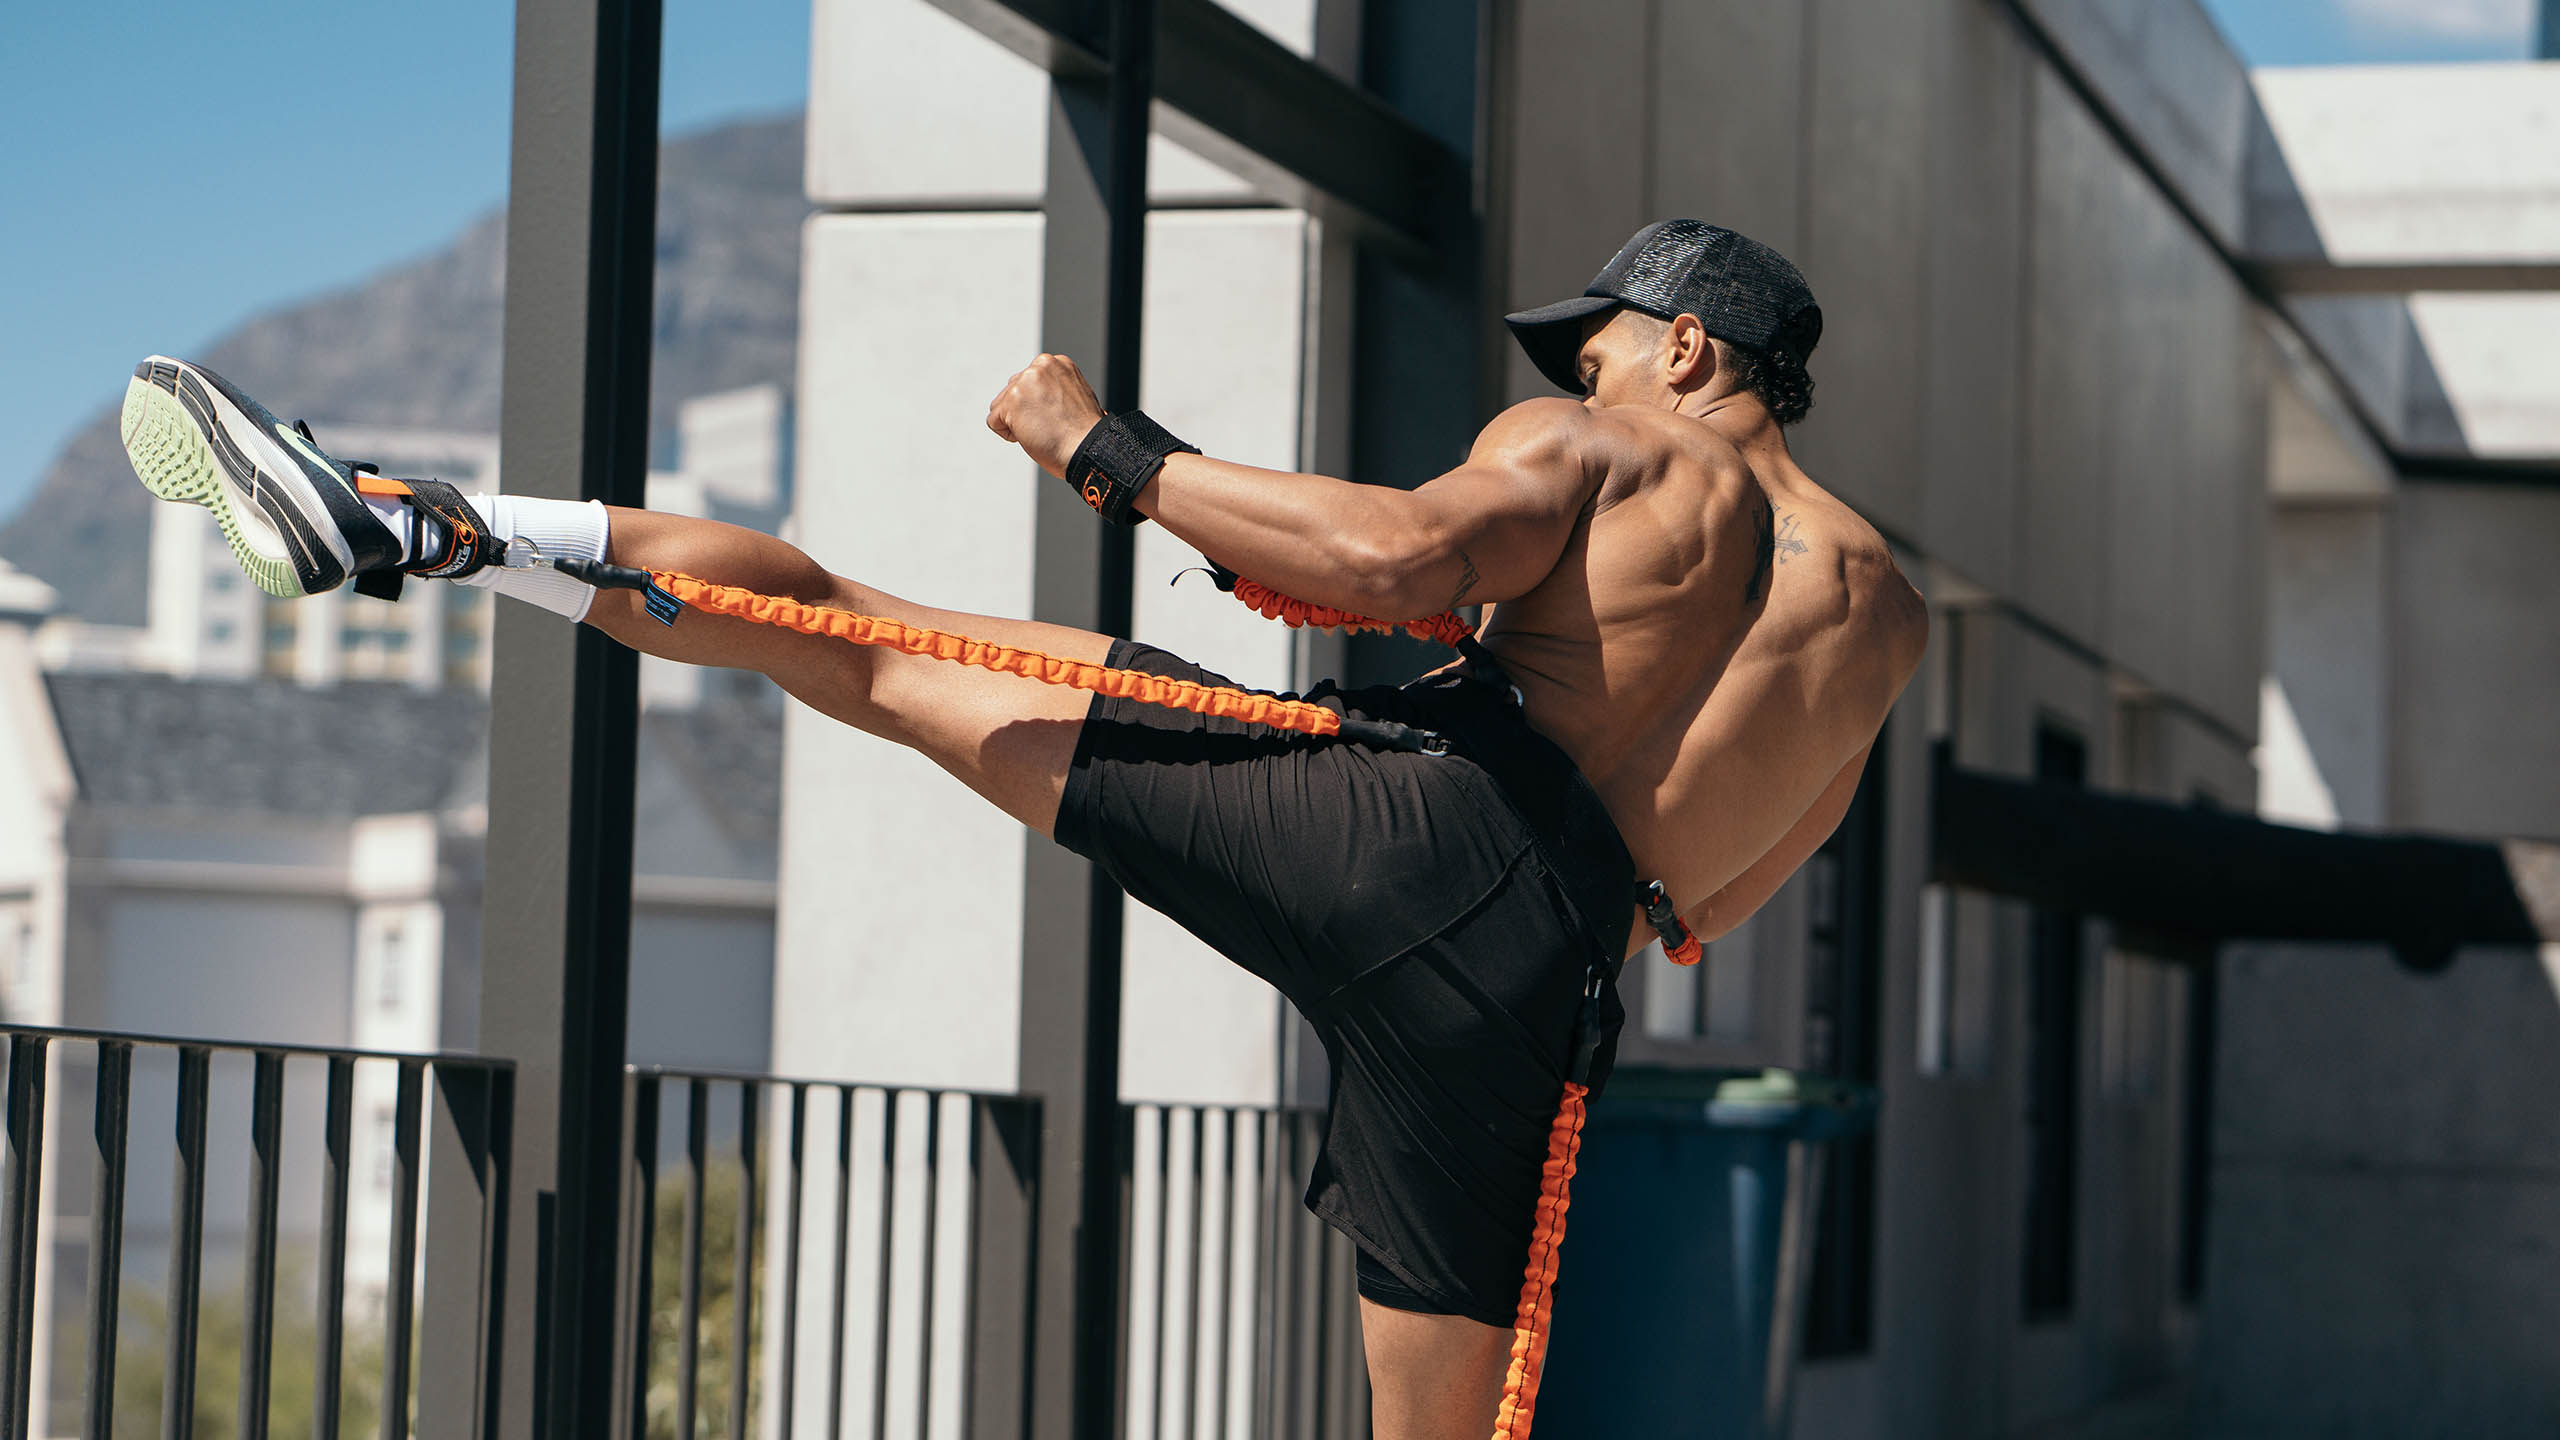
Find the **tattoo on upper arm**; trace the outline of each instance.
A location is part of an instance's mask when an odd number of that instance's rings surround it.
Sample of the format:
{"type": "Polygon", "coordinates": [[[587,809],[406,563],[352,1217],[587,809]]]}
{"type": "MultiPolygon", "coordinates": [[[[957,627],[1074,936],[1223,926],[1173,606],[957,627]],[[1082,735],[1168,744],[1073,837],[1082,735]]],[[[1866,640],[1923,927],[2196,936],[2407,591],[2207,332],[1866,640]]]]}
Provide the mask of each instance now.
{"type": "Polygon", "coordinates": [[[1462,604],[1467,596],[1478,584],[1480,577],[1476,566],[1464,550],[1460,549],[1457,556],[1462,566],[1462,572],[1449,606],[1453,609],[1462,604]]]}

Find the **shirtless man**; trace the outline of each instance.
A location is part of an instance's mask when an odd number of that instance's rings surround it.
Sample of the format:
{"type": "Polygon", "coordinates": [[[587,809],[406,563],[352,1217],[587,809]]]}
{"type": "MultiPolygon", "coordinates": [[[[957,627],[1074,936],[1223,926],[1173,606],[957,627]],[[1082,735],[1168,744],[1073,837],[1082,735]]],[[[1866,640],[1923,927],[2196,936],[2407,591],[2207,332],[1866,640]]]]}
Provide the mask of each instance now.
{"type": "Polygon", "coordinates": [[[1691,220],[1641,230],[1580,297],[1509,319],[1544,374],[1585,400],[1533,399],[1494,419],[1461,467],[1410,492],[1252,468],[1193,453],[1140,416],[1106,417],[1071,360],[1039,356],[994,398],[987,424],[1114,519],[1151,518],[1233,572],[1314,604],[1394,620],[1489,604],[1479,643],[1460,664],[1409,686],[1309,692],[1346,716],[1398,725],[1428,742],[1406,750],[1295,736],[703,612],[676,613],[527,560],[598,561],[690,576],[1082,661],[1225,683],[1154,648],[1054,625],[932,610],[835,575],[784,541],[707,521],[359,476],[208,371],[155,356],[136,370],[123,427],[138,472],[159,495],[211,507],[251,576],[279,595],[357,584],[394,593],[403,573],[488,585],[675,660],[759,670],[820,712],[922,752],[1030,829],[1070,847],[1290,997],[1326,1041],[1336,1093],[1308,1203],[1355,1242],[1376,1432],[1384,1440],[1481,1440],[1494,1429],[1551,1120],[1568,1075],[1599,1086],[1622,1014],[1612,988],[1617,964],[1674,921],[1644,922],[1636,898],[1655,881],[1698,937],[1721,936],[1760,906],[1839,823],[1887,710],[1918,663],[1924,610],[1876,533],[1793,464],[1780,427],[1803,415],[1820,314],[1795,267],[1757,243],[1691,220]]]}

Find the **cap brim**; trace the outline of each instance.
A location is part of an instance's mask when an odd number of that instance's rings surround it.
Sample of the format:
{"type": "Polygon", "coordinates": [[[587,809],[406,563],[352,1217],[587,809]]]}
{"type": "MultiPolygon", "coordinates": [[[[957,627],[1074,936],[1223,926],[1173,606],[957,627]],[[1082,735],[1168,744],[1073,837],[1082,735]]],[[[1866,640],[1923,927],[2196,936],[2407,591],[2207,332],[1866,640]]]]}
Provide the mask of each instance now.
{"type": "Polygon", "coordinates": [[[1541,373],[1562,390],[1575,395],[1586,393],[1578,372],[1578,357],[1583,338],[1582,325],[1589,317],[1623,303],[1615,297],[1584,295],[1504,316],[1506,325],[1541,373]]]}

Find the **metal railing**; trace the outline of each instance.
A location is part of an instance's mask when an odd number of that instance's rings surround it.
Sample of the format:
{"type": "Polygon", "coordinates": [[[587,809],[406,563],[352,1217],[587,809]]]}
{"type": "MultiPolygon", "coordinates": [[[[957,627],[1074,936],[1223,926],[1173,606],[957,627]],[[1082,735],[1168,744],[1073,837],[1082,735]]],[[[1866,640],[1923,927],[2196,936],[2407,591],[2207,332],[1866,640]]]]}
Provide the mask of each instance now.
{"type": "MultiPolygon", "coordinates": [[[[615,1435],[637,1440],[761,1434],[1014,1440],[1027,1433],[1039,1108],[1034,1098],[634,1066],[625,1081],[626,1172],[615,1435]]],[[[1299,1203],[1322,1135],[1317,1111],[1134,1103],[1123,1107],[1121,1336],[1116,1352],[1126,1380],[1120,1433],[1134,1440],[1351,1440],[1369,1433],[1350,1245],[1299,1203]]]]}
{"type": "Polygon", "coordinates": [[[353,1121],[359,1088],[389,1087],[388,1206],[379,1373],[357,1377],[374,1390],[379,1434],[390,1440],[410,1432],[412,1359],[433,1382],[413,1397],[440,1434],[486,1434],[493,1411],[492,1358],[498,1351],[496,1277],[511,1120],[513,1067],[485,1057],[367,1051],[6,1025],[5,1177],[0,1182],[0,1434],[11,1440],[50,1432],[49,1416],[37,1414],[40,1286],[49,1251],[63,1242],[46,1212],[48,1120],[62,1097],[48,1082],[89,1060],[89,1142],[72,1153],[89,1168],[81,1434],[106,1438],[116,1426],[136,1057],[174,1062],[169,1161],[172,1187],[157,1417],[162,1440],[185,1440],[195,1431],[205,1297],[207,1173],[218,1156],[207,1134],[218,1055],[249,1060],[246,1206],[241,1225],[242,1279],[235,1434],[262,1440],[273,1420],[279,1307],[279,1208],[286,1192],[288,1064],[315,1061],[325,1069],[320,1117],[317,1270],[312,1308],[311,1432],[320,1440],[337,1440],[349,1375],[346,1335],[353,1121]],[[436,1168],[430,1268],[418,1265],[423,1162],[436,1168]]]}
{"type": "MultiPolygon", "coordinates": [[[[206,1343],[209,1172],[240,1162],[246,1205],[234,1215],[241,1280],[237,1334],[236,1436],[263,1440],[278,1418],[279,1301],[310,1293],[308,1385],[285,1396],[319,1440],[337,1440],[352,1391],[373,1398],[368,1425],[382,1437],[493,1433],[513,1067],[488,1059],[0,1025],[7,1044],[0,1211],[0,1440],[61,1429],[70,1412],[37,1413],[46,1326],[73,1338],[62,1304],[38,1308],[45,1257],[84,1241],[86,1315],[77,1422],[84,1437],[137,1431],[146,1416],[118,1413],[118,1358],[158,1363],[157,1429],[163,1440],[196,1434],[206,1343]],[[122,1332],[137,1074],[169,1097],[167,1275],[156,1355],[122,1332]],[[293,1184],[316,1167],[315,1272],[281,1284],[280,1209],[293,1184]],[[87,1139],[46,1178],[49,1134],[80,1089],[89,1090],[87,1139]],[[347,1317],[378,1284],[380,1347],[351,1361],[347,1317]],[[246,1108],[242,1155],[213,1139],[217,1091],[246,1108]],[[86,1225],[55,1193],[86,1164],[86,1225]],[[382,1133],[360,1139],[355,1120],[370,1105],[382,1133]],[[246,1072],[245,1098],[216,1066],[224,1059],[246,1072]],[[351,1203],[370,1161],[369,1216],[351,1203]],[[287,1078],[317,1068],[317,1094],[287,1078]],[[309,1119],[288,1127],[289,1093],[309,1119]]],[[[625,1084],[626,1165],[613,1434],[633,1438],[773,1434],[1011,1440],[1027,1433],[1040,1113],[1034,1098],[634,1067],[625,1084]]],[[[1350,1246],[1298,1203],[1322,1135],[1316,1111],[1136,1103],[1122,1107],[1122,1435],[1150,1440],[1334,1440],[1368,1434],[1350,1246]]]]}
{"type": "Polygon", "coordinates": [[[626,1171],[614,1434],[625,1437],[775,1434],[1015,1437],[1025,1433],[1039,1110],[1034,1098],[634,1066],[625,1079],[626,1171]],[[779,1251],[757,1264],[758,1243],[768,1230],[779,1251]],[[777,1409],[770,1431],[761,1427],[763,1404],[777,1409]]]}
{"type": "Polygon", "coordinates": [[[1132,1440],[1364,1440],[1369,1433],[1369,1402],[1350,1243],[1300,1203],[1322,1139],[1322,1114],[1309,1109],[1140,1103],[1123,1106],[1124,1216],[1123,1346],[1126,1358],[1122,1434],[1132,1440]]]}

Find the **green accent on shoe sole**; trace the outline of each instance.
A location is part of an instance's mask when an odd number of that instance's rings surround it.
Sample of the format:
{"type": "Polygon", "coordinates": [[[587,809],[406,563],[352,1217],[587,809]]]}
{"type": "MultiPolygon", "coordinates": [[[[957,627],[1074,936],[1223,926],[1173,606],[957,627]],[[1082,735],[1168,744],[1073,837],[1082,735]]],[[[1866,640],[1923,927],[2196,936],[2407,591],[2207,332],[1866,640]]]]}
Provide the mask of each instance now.
{"type": "Polygon", "coordinates": [[[178,398],[139,378],[130,380],[121,418],[121,437],[138,477],[152,493],[165,500],[200,505],[213,513],[238,565],[264,592],[293,599],[305,593],[290,559],[261,554],[244,533],[244,523],[270,529],[263,516],[245,521],[235,508],[232,492],[206,439],[178,398]]]}

